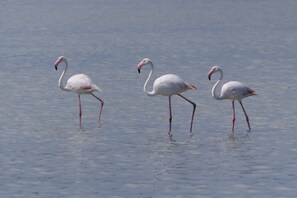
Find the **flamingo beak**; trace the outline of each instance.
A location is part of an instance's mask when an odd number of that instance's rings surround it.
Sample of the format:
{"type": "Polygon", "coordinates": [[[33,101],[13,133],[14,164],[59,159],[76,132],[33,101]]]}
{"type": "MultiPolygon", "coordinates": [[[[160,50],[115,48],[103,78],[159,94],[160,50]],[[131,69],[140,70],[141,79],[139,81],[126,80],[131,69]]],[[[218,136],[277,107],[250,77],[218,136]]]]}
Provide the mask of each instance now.
{"type": "Polygon", "coordinates": [[[141,61],[137,66],[138,70],[138,72],[139,74],[143,65],[141,61]]]}
{"type": "Polygon", "coordinates": [[[211,78],[212,72],[209,72],[208,75],[208,79],[211,80],[211,78]]]}
{"type": "Polygon", "coordinates": [[[58,68],[58,66],[61,62],[61,60],[59,58],[54,64],[55,70],[59,69],[58,68]]]}
{"type": "Polygon", "coordinates": [[[212,70],[208,72],[208,79],[211,80],[211,77],[214,72],[213,70],[212,70]]]}

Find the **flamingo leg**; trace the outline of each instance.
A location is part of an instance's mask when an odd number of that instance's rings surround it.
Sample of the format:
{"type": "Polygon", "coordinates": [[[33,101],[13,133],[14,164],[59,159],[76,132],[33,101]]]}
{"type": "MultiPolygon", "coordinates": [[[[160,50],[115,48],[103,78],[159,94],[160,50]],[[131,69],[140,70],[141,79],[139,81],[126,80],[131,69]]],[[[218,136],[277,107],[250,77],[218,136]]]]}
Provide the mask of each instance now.
{"type": "Polygon", "coordinates": [[[247,131],[251,131],[250,123],[249,122],[249,118],[245,110],[241,101],[239,102],[242,108],[246,118],[246,121],[248,125],[249,130],[247,131]]]}
{"type": "Polygon", "coordinates": [[[103,100],[102,100],[98,97],[92,93],[90,94],[100,101],[101,104],[99,114],[99,120],[98,118],[99,127],[101,127],[101,116],[103,108],[104,102],[103,100]]]}
{"type": "Polygon", "coordinates": [[[171,129],[172,115],[171,104],[171,96],[169,96],[169,132],[168,132],[170,135],[171,129]]]}
{"type": "Polygon", "coordinates": [[[235,115],[235,111],[234,100],[232,100],[232,131],[234,134],[234,130],[235,118],[236,120],[235,115]]]}
{"type": "Polygon", "coordinates": [[[82,126],[81,118],[82,116],[82,111],[81,102],[80,95],[78,95],[79,111],[79,124],[81,128],[82,126]]]}
{"type": "Polygon", "coordinates": [[[176,94],[187,101],[193,105],[193,110],[192,115],[190,128],[190,132],[192,132],[192,128],[195,112],[196,108],[196,104],[190,100],[180,94],[176,94]]]}

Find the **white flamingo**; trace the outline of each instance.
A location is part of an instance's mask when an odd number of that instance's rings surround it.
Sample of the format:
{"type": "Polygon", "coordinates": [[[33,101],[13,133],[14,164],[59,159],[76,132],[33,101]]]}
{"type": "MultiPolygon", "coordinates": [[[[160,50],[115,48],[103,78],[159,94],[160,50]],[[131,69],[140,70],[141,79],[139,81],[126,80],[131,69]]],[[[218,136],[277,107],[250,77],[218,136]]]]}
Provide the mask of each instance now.
{"type": "Polygon", "coordinates": [[[143,89],[148,95],[149,96],[153,96],[157,95],[168,96],[169,100],[169,134],[171,131],[172,114],[171,107],[171,98],[173,95],[177,95],[184,99],[193,105],[193,109],[190,128],[190,132],[192,132],[192,128],[193,122],[196,106],[196,104],[180,94],[181,93],[188,90],[194,90],[197,88],[193,85],[188,83],[183,80],[178,76],[173,74],[167,74],[160,77],[155,80],[153,86],[153,90],[148,92],[147,87],[148,81],[149,81],[154,71],[154,67],[152,62],[148,58],[144,58],[137,66],[139,74],[141,70],[141,69],[144,65],[148,65],[152,68],[147,79],[144,85],[144,89],[143,89]]]}
{"type": "Polygon", "coordinates": [[[220,76],[220,78],[215,84],[212,89],[212,95],[216,100],[231,99],[232,101],[232,110],[233,108],[232,117],[232,132],[234,132],[235,114],[234,101],[237,100],[240,104],[245,115],[247,124],[248,124],[248,131],[252,130],[251,129],[249,121],[249,118],[244,108],[242,103],[242,99],[249,96],[256,95],[255,91],[248,87],[248,86],[241,82],[235,81],[230,81],[226,83],[222,86],[220,95],[216,95],[216,90],[218,86],[221,82],[223,78],[223,72],[221,68],[217,66],[213,66],[208,73],[208,77],[210,81],[213,73],[219,72],[220,76]]]}
{"type": "Polygon", "coordinates": [[[99,128],[101,124],[101,115],[104,103],[100,98],[93,94],[94,91],[101,91],[101,90],[98,86],[94,84],[90,78],[87,75],[83,74],[77,74],[70,77],[67,81],[66,86],[62,86],[62,82],[65,74],[67,70],[68,65],[66,57],[60,56],[56,61],[54,65],[56,70],[57,70],[59,64],[63,62],[65,63],[65,68],[61,75],[59,79],[58,85],[62,90],[67,91],[74,92],[78,94],[79,112],[79,123],[81,128],[82,126],[81,118],[82,116],[82,112],[80,96],[82,94],[90,94],[98,100],[100,101],[101,105],[99,113],[99,128]]]}

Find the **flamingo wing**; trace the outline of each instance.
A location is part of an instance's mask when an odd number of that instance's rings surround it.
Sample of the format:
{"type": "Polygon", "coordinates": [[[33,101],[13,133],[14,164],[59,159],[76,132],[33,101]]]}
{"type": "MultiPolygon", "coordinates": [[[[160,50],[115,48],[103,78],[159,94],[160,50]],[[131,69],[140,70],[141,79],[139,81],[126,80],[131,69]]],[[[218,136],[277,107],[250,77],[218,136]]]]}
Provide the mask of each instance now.
{"type": "Polygon", "coordinates": [[[241,82],[235,81],[231,81],[229,82],[224,84],[221,92],[224,97],[224,98],[231,99],[235,99],[240,101],[243,98],[253,95],[255,95],[255,91],[250,88],[245,84],[241,82]]]}
{"type": "Polygon", "coordinates": [[[101,91],[99,87],[94,84],[91,79],[87,75],[83,74],[78,74],[69,78],[66,85],[67,88],[74,91],[79,93],[90,92],[97,90],[97,91],[101,91]]]}
{"type": "Polygon", "coordinates": [[[195,89],[195,87],[194,86],[189,84],[183,80],[178,76],[173,74],[166,74],[156,79],[153,86],[153,92],[155,92],[155,94],[167,96],[170,96],[179,93],[181,93],[187,90],[191,89],[195,89]]]}

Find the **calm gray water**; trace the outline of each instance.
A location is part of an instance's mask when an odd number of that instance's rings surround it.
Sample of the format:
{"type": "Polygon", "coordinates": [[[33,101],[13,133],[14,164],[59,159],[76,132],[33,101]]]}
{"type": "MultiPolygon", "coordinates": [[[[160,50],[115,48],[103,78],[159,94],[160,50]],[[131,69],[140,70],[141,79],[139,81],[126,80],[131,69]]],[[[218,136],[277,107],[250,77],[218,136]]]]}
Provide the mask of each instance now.
{"type": "Polygon", "coordinates": [[[297,197],[297,140],[296,129],[297,113],[296,109],[297,51],[297,1],[290,1],[202,0],[180,1],[176,0],[150,1],[127,0],[123,1],[83,1],[73,0],[29,1],[14,0],[0,2],[0,63],[1,67],[0,126],[0,197],[9,197],[199,197],[204,198],[297,197]],[[149,97],[141,90],[150,70],[145,70],[139,75],[135,66],[144,57],[150,57],[156,66],[155,77],[168,73],[175,73],[199,88],[196,92],[188,91],[184,95],[198,104],[192,134],[188,133],[192,106],[177,97],[173,97],[173,122],[172,137],[168,137],[168,99],[164,97],[149,97]],[[237,103],[237,117],[234,136],[231,136],[231,101],[215,101],[211,96],[210,91],[218,76],[214,76],[212,81],[207,80],[207,73],[212,65],[220,65],[224,71],[224,80],[238,80],[246,83],[257,92],[257,96],[246,98],[243,102],[250,117],[252,132],[248,133],[243,113],[237,103]],[[97,127],[99,104],[92,96],[82,95],[83,111],[83,128],[79,129],[77,98],[75,94],[62,92],[57,85],[62,68],[55,72],[53,64],[59,55],[67,56],[69,64],[68,77],[77,73],[86,73],[104,90],[97,95],[105,101],[101,128],[97,127]]]}

